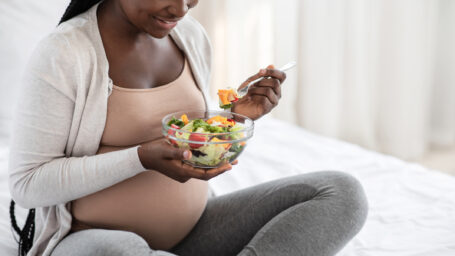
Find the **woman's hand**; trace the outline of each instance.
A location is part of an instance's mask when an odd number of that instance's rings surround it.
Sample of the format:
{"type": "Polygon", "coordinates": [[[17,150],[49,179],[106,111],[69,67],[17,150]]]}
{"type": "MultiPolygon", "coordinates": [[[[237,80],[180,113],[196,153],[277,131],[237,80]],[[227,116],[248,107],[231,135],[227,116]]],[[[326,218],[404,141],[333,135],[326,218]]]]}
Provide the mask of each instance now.
{"type": "Polygon", "coordinates": [[[262,69],[256,74],[252,76],[242,83],[238,89],[239,90],[247,86],[250,82],[262,77],[266,77],[266,78],[251,86],[246,95],[233,104],[231,111],[240,114],[244,115],[254,120],[255,120],[270,112],[278,103],[278,102],[281,97],[281,85],[286,78],[286,74],[280,70],[274,69],[273,65],[269,65],[266,69],[262,69]]]}
{"type": "MultiPolygon", "coordinates": [[[[158,171],[163,174],[179,182],[183,183],[192,178],[204,180],[208,180],[232,169],[232,164],[227,164],[217,168],[211,169],[207,169],[195,168],[182,162],[182,160],[191,158],[191,151],[177,148],[170,145],[164,138],[155,141],[142,144],[138,149],[139,158],[144,168],[158,171]]],[[[233,161],[233,165],[237,164],[237,161],[233,161]]]]}

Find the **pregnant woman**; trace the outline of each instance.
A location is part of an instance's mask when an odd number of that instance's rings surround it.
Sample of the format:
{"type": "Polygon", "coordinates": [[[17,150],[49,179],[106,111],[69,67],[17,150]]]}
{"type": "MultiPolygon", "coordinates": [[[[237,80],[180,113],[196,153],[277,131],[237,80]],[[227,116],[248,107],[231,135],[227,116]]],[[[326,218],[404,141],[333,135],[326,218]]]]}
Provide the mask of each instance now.
{"type": "MultiPolygon", "coordinates": [[[[352,176],[337,171],[323,171],[286,178],[262,184],[222,196],[211,196],[207,180],[233,168],[229,164],[206,171],[182,163],[182,159],[190,158],[192,152],[174,148],[163,141],[160,120],[165,115],[174,111],[208,109],[208,87],[210,72],[210,46],[203,28],[186,13],[197,4],[197,0],[72,0],[56,30],[41,41],[30,60],[17,110],[10,157],[10,187],[13,198],[21,207],[36,208],[36,232],[25,243],[33,243],[27,255],[71,256],[76,255],[289,255],[334,255],[362,229],[367,213],[367,204],[362,187],[352,176]]],[[[285,74],[272,68],[261,70],[245,82],[261,77],[270,77],[254,85],[245,97],[233,105],[232,110],[256,120],[271,111],[278,103],[285,74]]]]}

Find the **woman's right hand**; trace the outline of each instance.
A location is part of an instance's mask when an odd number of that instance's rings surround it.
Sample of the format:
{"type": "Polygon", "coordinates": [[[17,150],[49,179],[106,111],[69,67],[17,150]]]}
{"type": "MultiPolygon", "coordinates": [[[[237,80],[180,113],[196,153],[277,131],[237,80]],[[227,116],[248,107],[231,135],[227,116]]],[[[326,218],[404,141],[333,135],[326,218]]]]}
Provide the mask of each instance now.
{"type": "MultiPolygon", "coordinates": [[[[179,182],[183,183],[192,178],[204,180],[208,180],[232,169],[232,165],[228,163],[220,167],[211,169],[206,169],[196,168],[182,162],[182,160],[190,159],[192,155],[191,151],[177,148],[171,145],[164,138],[158,140],[142,144],[138,149],[138,154],[143,167],[150,170],[155,170],[179,182]]],[[[235,165],[238,161],[235,161],[231,164],[235,165]]]]}

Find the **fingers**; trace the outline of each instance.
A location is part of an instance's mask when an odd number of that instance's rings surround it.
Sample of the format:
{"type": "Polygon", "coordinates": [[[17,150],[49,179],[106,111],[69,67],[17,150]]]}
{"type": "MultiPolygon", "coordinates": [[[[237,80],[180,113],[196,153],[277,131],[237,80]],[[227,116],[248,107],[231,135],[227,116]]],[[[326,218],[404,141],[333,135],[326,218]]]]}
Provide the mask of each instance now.
{"type": "MultiPolygon", "coordinates": [[[[150,156],[152,156],[148,162],[151,163],[145,165],[148,169],[155,170],[179,182],[183,183],[193,178],[204,180],[208,180],[232,169],[232,164],[226,164],[220,167],[211,169],[207,169],[195,168],[183,162],[182,160],[187,160],[191,159],[192,155],[190,150],[180,149],[168,144],[164,138],[160,141],[155,141],[150,145],[148,145],[148,149],[144,152],[150,156]]],[[[142,144],[138,151],[138,154],[142,155],[143,150],[141,150],[143,147],[142,144]]],[[[234,161],[233,164],[237,164],[238,161],[234,161]]]]}
{"type": "Polygon", "coordinates": [[[283,83],[286,78],[286,74],[283,72],[279,70],[275,69],[274,65],[268,65],[266,69],[262,69],[257,73],[254,75],[250,77],[241,84],[238,89],[239,90],[245,87],[251,82],[259,78],[264,77],[270,77],[279,80],[280,84],[283,83]]]}
{"type": "Polygon", "coordinates": [[[241,84],[237,90],[239,90],[245,87],[251,82],[259,78],[264,77],[265,73],[266,73],[265,69],[261,69],[259,72],[254,75],[250,77],[241,84]]]}
{"type": "Polygon", "coordinates": [[[190,150],[179,148],[173,147],[173,146],[168,144],[168,143],[163,142],[161,153],[162,158],[166,159],[185,160],[190,159],[192,156],[192,154],[190,150]]]}
{"type": "Polygon", "coordinates": [[[265,69],[265,73],[264,75],[265,77],[269,77],[277,79],[281,82],[279,83],[283,83],[286,78],[286,74],[284,72],[277,69],[265,69]]]}
{"type": "MultiPolygon", "coordinates": [[[[249,94],[253,97],[254,96],[259,96],[264,97],[269,101],[271,105],[275,106],[278,104],[279,98],[279,97],[274,91],[271,87],[254,87],[249,90],[249,94]]],[[[263,102],[266,104],[267,104],[267,102],[263,102]]]]}
{"type": "Polygon", "coordinates": [[[223,173],[232,169],[232,165],[230,164],[226,164],[220,167],[207,170],[205,170],[207,176],[208,174],[209,178],[209,179],[213,178],[223,173]]]}
{"type": "Polygon", "coordinates": [[[194,178],[204,180],[209,180],[227,171],[232,169],[232,165],[231,164],[227,164],[220,167],[206,170],[200,168],[196,168],[177,160],[173,160],[173,161],[177,168],[181,170],[183,173],[181,176],[189,178],[194,178]]]}
{"type": "Polygon", "coordinates": [[[278,79],[264,79],[254,86],[257,87],[270,87],[280,100],[281,96],[281,85],[278,79]]]}

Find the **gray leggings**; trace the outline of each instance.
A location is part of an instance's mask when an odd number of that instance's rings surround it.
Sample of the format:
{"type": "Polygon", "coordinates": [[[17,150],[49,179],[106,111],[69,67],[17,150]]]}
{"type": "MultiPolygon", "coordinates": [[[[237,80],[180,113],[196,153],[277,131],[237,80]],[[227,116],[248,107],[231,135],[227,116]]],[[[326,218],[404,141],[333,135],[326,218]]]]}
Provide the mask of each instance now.
{"type": "Polygon", "coordinates": [[[207,206],[202,216],[189,235],[168,253],[150,249],[145,240],[132,232],[100,229],[91,229],[73,233],[63,239],[53,251],[52,256],[107,255],[137,256],[148,255],[192,255],[205,256],[238,255],[242,256],[259,255],[334,255],[359,232],[365,221],[368,207],[364,192],[359,182],[351,176],[342,172],[324,171],[294,176],[269,182],[228,194],[209,199],[207,206]]]}

